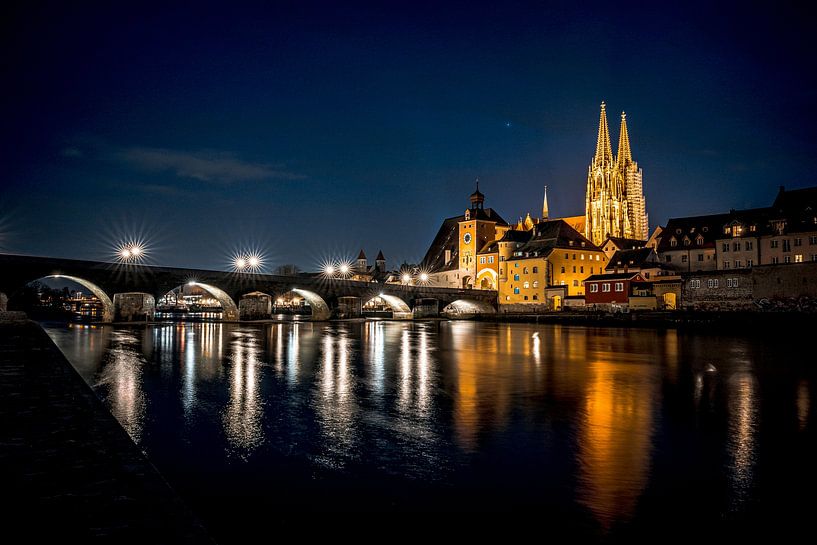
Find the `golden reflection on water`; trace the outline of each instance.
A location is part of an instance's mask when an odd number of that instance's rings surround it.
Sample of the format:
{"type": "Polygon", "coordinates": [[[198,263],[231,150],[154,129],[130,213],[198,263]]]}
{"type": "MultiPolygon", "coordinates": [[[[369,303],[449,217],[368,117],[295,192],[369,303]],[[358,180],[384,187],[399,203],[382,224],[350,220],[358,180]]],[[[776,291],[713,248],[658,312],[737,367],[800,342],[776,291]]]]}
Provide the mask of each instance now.
{"type": "Polygon", "coordinates": [[[654,397],[657,393],[655,383],[649,377],[652,372],[651,368],[631,363],[614,363],[601,359],[588,363],[588,372],[578,444],[579,480],[578,494],[580,501],[591,509],[603,526],[609,527],[613,521],[627,519],[633,514],[638,499],[646,485],[649,473],[652,445],[654,397]]]}
{"type": "Polygon", "coordinates": [[[142,375],[145,362],[142,352],[135,347],[139,345],[137,338],[128,332],[114,332],[112,340],[113,345],[108,354],[108,361],[99,379],[98,385],[105,385],[108,389],[108,402],[111,412],[136,443],[141,442],[146,406],[146,400],[142,385],[142,375]]]}
{"type": "Polygon", "coordinates": [[[264,441],[262,429],[262,403],[258,390],[257,374],[260,363],[258,342],[253,332],[234,331],[230,345],[231,353],[229,364],[229,400],[222,419],[226,436],[235,454],[244,459],[264,441]]]}
{"type": "Polygon", "coordinates": [[[341,331],[338,337],[326,333],[322,340],[322,362],[317,372],[316,381],[319,386],[317,398],[314,403],[319,425],[324,438],[322,451],[317,460],[325,466],[337,468],[342,466],[353,454],[355,439],[356,402],[352,391],[354,386],[349,367],[350,343],[346,335],[341,331]]]}
{"type": "Polygon", "coordinates": [[[727,382],[729,428],[728,449],[732,459],[730,467],[730,475],[732,510],[738,509],[745,501],[753,484],[754,477],[757,421],[756,391],[757,387],[754,375],[748,371],[738,371],[731,376],[727,382]]]}

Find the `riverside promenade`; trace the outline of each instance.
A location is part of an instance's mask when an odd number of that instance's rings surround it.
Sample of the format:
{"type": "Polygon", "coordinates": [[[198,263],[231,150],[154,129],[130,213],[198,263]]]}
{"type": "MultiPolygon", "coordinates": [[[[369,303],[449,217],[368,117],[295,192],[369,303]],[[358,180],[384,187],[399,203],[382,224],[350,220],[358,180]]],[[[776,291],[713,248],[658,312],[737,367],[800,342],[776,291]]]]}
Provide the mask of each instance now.
{"type": "Polygon", "coordinates": [[[41,542],[48,538],[70,543],[74,538],[96,542],[156,544],[161,543],[213,543],[207,532],[56,347],[39,325],[8,313],[0,313],[0,464],[4,495],[3,519],[6,532],[28,542],[41,542]]]}

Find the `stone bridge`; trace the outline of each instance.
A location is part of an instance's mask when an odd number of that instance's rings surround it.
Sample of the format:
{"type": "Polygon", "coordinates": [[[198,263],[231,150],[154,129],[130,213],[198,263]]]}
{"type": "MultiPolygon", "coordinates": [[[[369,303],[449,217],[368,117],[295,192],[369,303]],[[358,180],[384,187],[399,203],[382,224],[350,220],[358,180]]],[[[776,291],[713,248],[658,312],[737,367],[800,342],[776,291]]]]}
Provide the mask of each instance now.
{"type": "Polygon", "coordinates": [[[417,285],[384,284],[329,278],[318,275],[283,276],[240,272],[225,272],[16,255],[0,254],[0,311],[7,298],[13,299],[28,283],[50,277],[63,277],[78,283],[94,294],[103,303],[103,322],[152,319],[156,300],[181,285],[194,284],[208,292],[221,303],[223,320],[271,318],[272,302],[278,297],[294,291],[309,303],[313,320],[360,316],[362,305],[378,296],[391,308],[396,319],[432,316],[442,314],[454,317],[496,313],[497,292],[487,290],[465,290],[417,285]]]}

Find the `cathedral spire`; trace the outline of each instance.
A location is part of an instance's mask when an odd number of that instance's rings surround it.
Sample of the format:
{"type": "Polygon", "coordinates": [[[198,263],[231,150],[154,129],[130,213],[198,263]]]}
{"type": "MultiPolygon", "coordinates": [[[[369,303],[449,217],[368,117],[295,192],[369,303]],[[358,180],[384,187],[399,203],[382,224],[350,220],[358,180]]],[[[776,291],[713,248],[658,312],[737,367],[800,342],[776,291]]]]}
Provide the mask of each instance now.
{"type": "Polygon", "coordinates": [[[549,217],[548,203],[547,198],[547,185],[545,185],[544,188],[544,194],[542,210],[542,219],[543,221],[547,221],[549,217]]]}
{"type": "Polygon", "coordinates": [[[606,113],[606,107],[605,102],[601,102],[601,109],[598,135],[596,153],[593,161],[594,165],[612,165],[613,162],[609,132],[606,113]]]}
{"type": "Polygon", "coordinates": [[[620,164],[625,165],[632,162],[632,157],[626,121],[626,113],[622,111],[621,118],[621,124],[617,155],[617,160],[620,164]]]}

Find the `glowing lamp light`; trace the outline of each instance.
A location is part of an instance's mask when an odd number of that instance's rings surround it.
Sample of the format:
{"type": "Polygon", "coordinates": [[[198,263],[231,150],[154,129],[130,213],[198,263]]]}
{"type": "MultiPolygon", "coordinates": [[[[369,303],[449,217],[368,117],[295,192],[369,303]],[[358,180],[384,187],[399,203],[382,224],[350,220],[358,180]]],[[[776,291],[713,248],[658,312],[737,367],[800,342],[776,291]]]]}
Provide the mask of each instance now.
{"type": "Polygon", "coordinates": [[[326,275],[330,275],[334,274],[335,270],[334,266],[330,265],[326,265],[324,268],[324,272],[326,275]]]}
{"type": "Polygon", "coordinates": [[[339,268],[340,273],[346,275],[344,274],[348,274],[350,270],[350,267],[346,264],[342,264],[339,268]]]}
{"type": "Polygon", "coordinates": [[[134,245],[130,250],[131,255],[135,257],[139,257],[142,253],[142,249],[139,245],[134,245]]]}
{"type": "Polygon", "coordinates": [[[254,269],[257,268],[260,264],[260,259],[256,256],[250,256],[247,260],[247,265],[248,263],[249,267],[254,269]]]}
{"type": "Polygon", "coordinates": [[[406,273],[402,275],[402,282],[407,283],[409,283],[411,280],[411,275],[407,273],[406,273]]]}
{"type": "Polygon", "coordinates": [[[129,259],[132,255],[132,251],[128,248],[123,248],[120,252],[120,256],[124,259],[129,259]]]}
{"type": "Polygon", "coordinates": [[[240,257],[235,260],[235,265],[237,269],[243,269],[247,267],[247,260],[242,257],[240,257]]]}
{"type": "Polygon", "coordinates": [[[420,281],[425,282],[427,282],[429,279],[429,275],[426,273],[421,273],[420,276],[420,281]]]}
{"type": "Polygon", "coordinates": [[[189,287],[190,286],[192,286],[196,285],[196,281],[192,280],[188,282],[189,287]]]}

